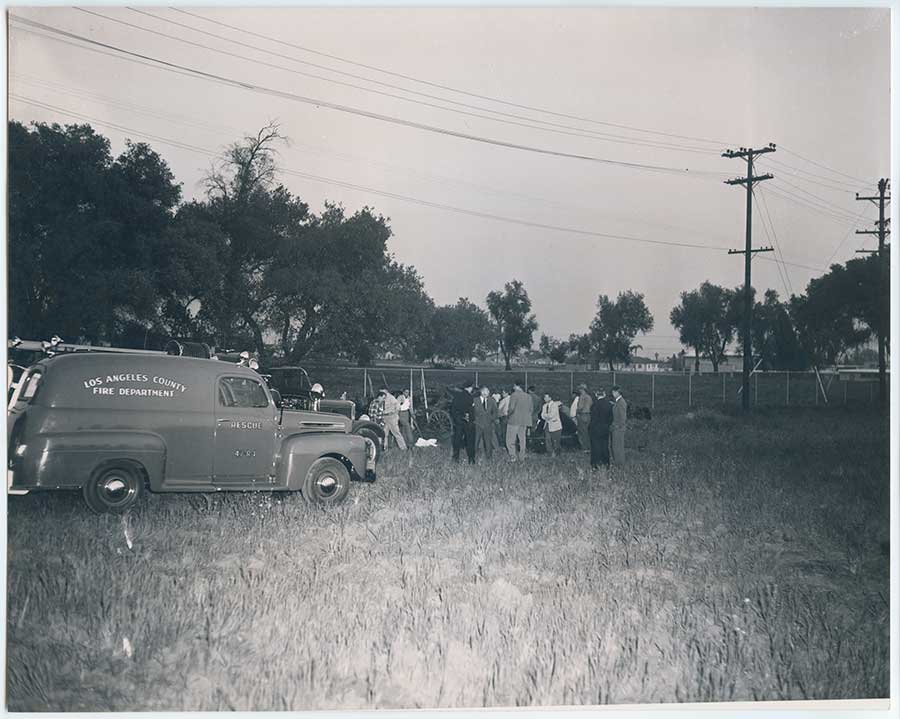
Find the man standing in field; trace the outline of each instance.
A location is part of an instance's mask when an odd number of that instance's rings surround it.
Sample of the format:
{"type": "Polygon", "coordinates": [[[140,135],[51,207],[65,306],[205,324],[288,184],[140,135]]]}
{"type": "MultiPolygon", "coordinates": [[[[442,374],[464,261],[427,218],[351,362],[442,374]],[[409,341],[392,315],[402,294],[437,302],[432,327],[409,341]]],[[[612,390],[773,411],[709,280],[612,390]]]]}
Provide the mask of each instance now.
{"type": "Polygon", "coordinates": [[[404,451],[407,449],[407,445],[400,431],[399,424],[400,402],[386,387],[379,391],[383,399],[383,420],[386,434],[385,439],[386,449],[390,437],[393,436],[399,449],[404,451]]]}
{"type": "Polygon", "coordinates": [[[625,432],[627,417],[627,403],[625,399],[622,395],[618,385],[612,387],[613,406],[612,413],[611,438],[612,460],[613,465],[620,466],[625,466],[625,432]]]}
{"type": "Polygon", "coordinates": [[[601,389],[598,393],[592,407],[590,430],[591,464],[592,471],[602,468],[608,468],[610,463],[610,428],[613,418],[613,408],[611,403],[606,397],[605,391],[601,389]]]}
{"type": "Polygon", "coordinates": [[[560,440],[562,432],[562,425],[560,417],[560,408],[561,402],[553,400],[552,396],[548,392],[544,394],[544,404],[542,405],[541,416],[545,423],[545,444],[547,453],[554,457],[560,456],[560,440]]]}
{"type": "Polygon", "coordinates": [[[473,399],[472,394],[473,386],[470,382],[463,389],[451,388],[452,396],[450,411],[453,426],[452,445],[454,462],[459,462],[460,449],[465,445],[469,463],[475,464],[475,438],[474,429],[471,424],[473,408],[473,399]]]}
{"type": "Polygon", "coordinates": [[[483,446],[485,455],[488,460],[492,459],[494,443],[496,436],[496,424],[498,416],[497,403],[490,394],[489,388],[485,386],[481,388],[479,396],[474,400],[473,409],[475,440],[475,453],[483,446]]]}
{"type": "Polygon", "coordinates": [[[501,398],[498,403],[498,441],[505,446],[507,423],[510,396],[510,392],[504,387],[501,391],[501,398]]]}
{"type": "Polygon", "coordinates": [[[528,429],[532,427],[533,406],[531,397],[524,392],[520,384],[515,383],[514,388],[509,400],[506,437],[506,446],[512,462],[525,459],[526,447],[526,434],[528,429]],[[515,447],[517,439],[519,444],[518,454],[515,447]]]}
{"type": "Polygon", "coordinates": [[[578,387],[579,392],[576,413],[577,430],[578,438],[582,451],[586,452],[590,452],[590,436],[589,432],[591,420],[591,409],[594,401],[588,392],[586,384],[582,383],[578,387]]]}
{"type": "Polygon", "coordinates": [[[399,424],[401,432],[408,446],[412,447],[415,443],[413,431],[414,420],[412,414],[412,401],[409,388],[405,388],[397,395],[400,403],[399,424]]]}

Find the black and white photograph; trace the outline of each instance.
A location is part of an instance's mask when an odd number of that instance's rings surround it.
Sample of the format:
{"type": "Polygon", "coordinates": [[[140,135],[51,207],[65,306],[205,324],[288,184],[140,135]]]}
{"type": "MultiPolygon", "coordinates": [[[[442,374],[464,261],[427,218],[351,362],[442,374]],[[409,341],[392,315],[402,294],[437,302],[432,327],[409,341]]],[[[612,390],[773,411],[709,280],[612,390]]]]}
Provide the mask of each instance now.
{"type": "Polygon", "coordinates": [[[7,372],[5,533],[4,710],[14,712],[481,710],[620,707],[889,709],[895,568],[897,387],[892,385],[892,283],[891,6],[263,6],[105,5],[7,6],[4,266],[7,372]]]}

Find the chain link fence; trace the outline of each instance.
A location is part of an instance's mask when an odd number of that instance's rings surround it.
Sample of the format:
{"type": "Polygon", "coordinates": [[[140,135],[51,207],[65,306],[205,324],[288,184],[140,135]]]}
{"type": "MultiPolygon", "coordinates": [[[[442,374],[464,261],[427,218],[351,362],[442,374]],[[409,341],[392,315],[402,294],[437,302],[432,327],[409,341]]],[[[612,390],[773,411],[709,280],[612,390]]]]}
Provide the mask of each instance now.
{"type": "MultiPolygon", "coordinates": [[[[557,400],[570,401],[573,390],[583,382],[591,390],[618,384],[631,405],[663,411],[683,411],[693,408],[740,407],[742,376],[739,372],[696,374],[668,372],[625,372],[515,369],[509,372],[489,368],[445,369],[412,368],[395,366],[367,368],[311,364],[305,366],[312,381],[322,383],[329,397],[347,396],[360,402],[384,386],[394,390],[412,386],[416,403],[421,401],[424,381],[430,403],[441,396],[447,386],[470,382],[497,390],[518,381],[526,387],[534,384],[539,393],[548,392],[557,400]]],[[[877,405],[877,383],[841,380],[836,373],[820,372],[821,386],[814,372],[755,372],[750,381],[751,405],[804,407],[831,405],[877,405]]]]}

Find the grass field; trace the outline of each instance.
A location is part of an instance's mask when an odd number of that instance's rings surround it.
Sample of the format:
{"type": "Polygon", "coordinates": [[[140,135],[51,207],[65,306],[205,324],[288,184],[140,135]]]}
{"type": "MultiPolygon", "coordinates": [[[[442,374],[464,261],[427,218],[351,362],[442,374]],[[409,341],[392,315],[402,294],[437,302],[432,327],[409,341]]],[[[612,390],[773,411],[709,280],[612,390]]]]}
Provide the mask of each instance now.
{"type": "Polygon", "coordinates": [[[888,429],[874,413],[819,408],[757,412],[751,420],[708,410],[653,418],[646,451],[630,450],[630,466],[608,477],[590,474],[584,456],[573,451],[556,460],[538,455],[521,464],[452,465],[446,449],[420,450],[409,456],[387,453],[376,485],[354,485],[348,504],[328,512],[309,509],[299,495],[151,496],[127,518],[91,515],[76,494],[9,497],[8,701],[10,710],[269,709],[484,706],[823,698],[882,698],[888,695],[888,429]]]}

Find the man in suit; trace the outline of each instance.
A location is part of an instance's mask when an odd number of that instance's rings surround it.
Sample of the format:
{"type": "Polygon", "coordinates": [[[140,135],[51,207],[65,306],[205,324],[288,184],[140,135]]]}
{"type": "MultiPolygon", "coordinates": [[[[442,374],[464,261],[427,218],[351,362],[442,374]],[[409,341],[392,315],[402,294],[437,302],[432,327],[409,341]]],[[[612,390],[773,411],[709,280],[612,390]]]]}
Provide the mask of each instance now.
{"type": "Polygon", "coordinates": [[[459,462],[460,449],[465,445],[469,463],[475,464],[475,436],[472,424],[473,399],[472,394],[473,386],[470,382],[463,389],[451,388],[452,396],[450,411],[453,426],[452,445],[454,462],[459,462]]]}
{"type": "Polygon", "coordinates": [[[579,393],[576,414],[577,430],[578,438],[582,451],[589,452],[591,447],[590,440],[590,435],[591,411],[593,400],[587,389],[587,385],[582,383],[578,387],[579,393]]]}
{"type": "Polygon", "coordinates": [[[491,395],[488,387],[485,386],[481,388],[479,396],[474,399],[472,414],[474,419],[475,447],[476,453],[483,446],[485,455],[489,461],[492,457],[493,448],[496,435],[496,425],[498,421],[498,404],[491,395]]]}
{"type": "Polygon", "coordinates": [[[519,383],[515,383],[513,392],[510,397],[507,418],[506,447],[510,457],[509,461],[524,460],[526,449],[526,431],[532,427],[533,405],[531,397],[523,391],[522,387],[519,383]],[[517,439],[519,444],[518,454],[515,447],[517,439]]]}
{"type": "Polygon", "coordinates": [[[627,417],[627,403],[620,390],[618,385],[612,387],[613,406],[611,430],[611,447],[612,451],[611,455],[612,463],[617,466],[625,466],[625,433],[627,417]]]}
{"type": "Polygon", "coordinates": [[[596,471],[602,467],[609,467],[610,461],[610,428],[613,418],[613,406],[606,396],[605,390],[600,389],[592,405],[590,420],[590,430],[591,468],[596,471]]]}

